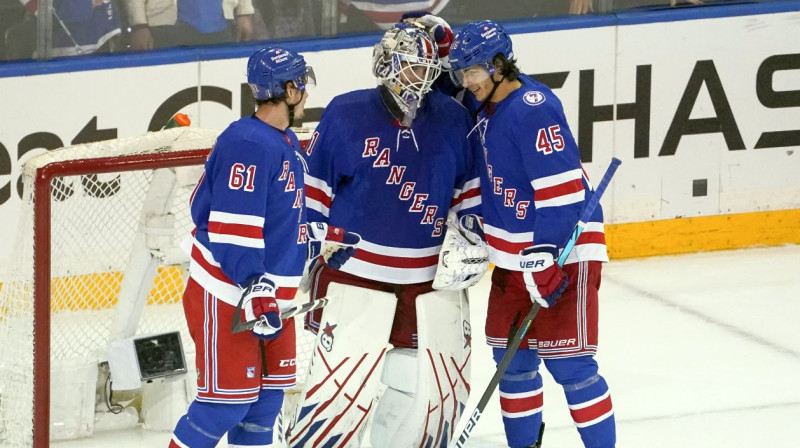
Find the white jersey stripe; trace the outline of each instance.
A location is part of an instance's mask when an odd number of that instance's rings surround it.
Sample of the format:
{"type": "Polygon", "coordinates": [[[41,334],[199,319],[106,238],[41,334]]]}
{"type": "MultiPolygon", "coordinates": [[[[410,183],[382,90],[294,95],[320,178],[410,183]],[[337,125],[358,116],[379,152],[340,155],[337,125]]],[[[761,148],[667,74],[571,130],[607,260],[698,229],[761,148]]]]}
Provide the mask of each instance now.
{"type": "Polygon", "coordinates": [[[537,190],[562,184],[577,179],[582,179],[582,170],[579,168],[554,175],[542,177],[531,181],[533,188],[537,190]]]}
{"type": "Polygon", "coordinates": [[[459,189],[454,189],[453,198],[456,199],[464,192],[480,187],[480,178],[475,178],[468,181],[464,184],[463,188],[459,189]]]}
{"type": "Polygon", "coordinates": [[[304,177],[305,185],[313,187],[323,192],[327,197],[332,198],[333,196],[332,189],[325,181],[312,176],[310,174],[306,173],[304,177]]]}
{"type": "Polygon", "coordinates": [[[264,217],[254,215],[238,214],[215,211],[210,211],[208,221],[211,222],[217,222],[229,224],[240,224],[259,227],[263,228],[265,220],[264,217]]]}
{"type": "Polygon", "coordinates": [[[584,201],[586,191],[582,190],[577,192],[539,201],[534,201],[535,207],[539,209],[547,207],[554,207],[567,205],[584,201]]]}
{"type": "Polygon", "coordinates": [[[426,248],[402,248],[380,245],[362,239],[358,246],[359,249],[363,249],[369,252],[386,256],[390,256],[411,258],[420,257],[426,257],[439,254],[442,246],[434,246],[426,248]]]}
{"type": "Polygon", "coordinates": [[[209,231],[208,234],[209,241],[213,243],[228,244],[239,246],[261,249],[265,248],[265,244],[263,238],[252,238],[227,234],[216,233],[209,231]]]}
{"type": "Polygon", "coordinates": [[[370,279],[390,283],[401,284],[420,283],[430,281],[433,279],[436,269],[436,263],[429,267],[417,268],[396,268],[379,265],[367,262],[355,258],[351,258],[342,266],[341,271],[351,274],[370,279]]]}
{"type": "Polygon", "coordinates": [[[502,229],[485,224],[484,229],[485,234],[513,243],[527,242],[532,244],[533,238],[533,232],[512,233],[502,229]]]}
{"type": "Polygon", "coordinates": [[[481,203],[481,198],[479,195],[472,198],[467,199],[461,202],[451,209],[454,212],[456,212],[473,207],[480,206],[482,202],[481,203]]]}
{"type": "Polygon", "coordinates": [[[328,217],[330,212],[329,208],[322,203],[310,197],[306,196],[306,208],[315,210],[323,215],[323,216],[328,217]]]}

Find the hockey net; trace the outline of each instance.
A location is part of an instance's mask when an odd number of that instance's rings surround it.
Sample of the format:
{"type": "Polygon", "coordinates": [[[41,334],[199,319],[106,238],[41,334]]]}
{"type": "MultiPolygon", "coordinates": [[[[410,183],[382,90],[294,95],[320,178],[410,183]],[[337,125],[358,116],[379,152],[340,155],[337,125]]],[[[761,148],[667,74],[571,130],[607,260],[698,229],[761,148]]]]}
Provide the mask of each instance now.
{"type": "MultiPolygon", "coordinates": [[[[142,423],[142,397],[109,397],[109,375],[104,366],[110,342],[122,338],[179,331],[188,369],[185,405],[194,397],[194,346],[186,327],[181,301],[188,259],[179,246],[192,229],[188,200],[202,171],[202,165],[220,131],[191,128],[174,128],[141,136],[80,145],[52,151],[27,161],[21,173],[24,193],[15,248],[15,263],[0,289],[0,386],[0,445],[7,447],[48,446],[49,440],[89,437],[96,428],[99,414],[124,414],[136,424],[142,423]]],[[[315,338],[302,330],[298,323],[298,384],[302,384],[305,364],[313,348],[315,338]]]]}

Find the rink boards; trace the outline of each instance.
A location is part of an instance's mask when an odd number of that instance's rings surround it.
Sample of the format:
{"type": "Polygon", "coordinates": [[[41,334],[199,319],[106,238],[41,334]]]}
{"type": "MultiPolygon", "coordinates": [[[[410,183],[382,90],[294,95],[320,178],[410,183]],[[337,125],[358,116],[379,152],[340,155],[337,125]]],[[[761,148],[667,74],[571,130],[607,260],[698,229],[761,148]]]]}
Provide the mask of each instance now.
{"type": "MultiPolygon", "coordinates": [[[[800,243],[800,124],[800,53],[795,45],[800,39],[800,1],[773,4],[733,5],[519,23],[509,27],[522,70],[550,85],[563,102],[570,125],[579,143],[586,171],[596,182],[613,155],[624,161],[603,201],[611,257],[615,258],[730,248],[762,244],[800,243]]],[[[93,59],[0,65],[0,217],[0,281],[11,262],[20,206],[18,180],[21,164],[31,156],[63,145],[142,134],[178,111],[188,113],[195,126],[220,129],[249,111],[249,90],[242,84],[247,56],[258,46],[230,47],[219,49],[190,49],[93,59]]],[[[376,85],[370,72],[372,47],[378,34],[357,37],[286,42],[286,46],[302,51],[317,73],[319,85],[310,93],[308,125],[313,125],[330,99],[342,92],[376,85]]]]}

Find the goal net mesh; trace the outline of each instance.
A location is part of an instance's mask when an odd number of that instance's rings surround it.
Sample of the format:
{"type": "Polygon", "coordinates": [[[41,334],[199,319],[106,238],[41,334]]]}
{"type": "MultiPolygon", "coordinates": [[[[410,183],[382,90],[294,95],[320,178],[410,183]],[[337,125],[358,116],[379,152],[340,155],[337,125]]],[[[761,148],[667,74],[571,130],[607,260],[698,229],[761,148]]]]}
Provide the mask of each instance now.
{"type": "MultiPolygon", "coordinates": [[[[142,136],[81,145],[55,150],[29,160],[23,167],[22,180],[24,193],[14,251],[15,260],[7,279],[0,279],[0,422],[0,445],[10,447],[32,446],[35,419],[34,394],[43,392],[34,375],[35,352],[43,349],[43,335],[36,335],[34,323],[34,301],[49,299],[34,295],[35,284],[46,280],[50,283],[49,316],[35,315],[38,325],[50,319],[49,361],[36,367],[50,371],[50,432],[52,438],[64,418],[55,419],[60,400],[55,395],[70,387],[70,378],[82,366],[92,366],[105,361],[109,342],[120,337],[179,331],[186,356],[186,364],[190,374],[194,374],[194,346],[186,328],[181,299],[187,275],[185,268],[187,260],[179,246],[193,228],[189,211],[189,199],[202,170],[202,159],[184,167],[187,154],[206,154],[220,131],[191,128],[175,128],[142,136]],[[50,219],[34,228],[37,179],[45,169],[57,172],[66,163],[83,173],[76,175],[55,174],[50,181],[50,219]],[[146,168],[130,166],[140,158],[149,161],[146,168]],[[50,234],[50,251],[42,250],[41,242],[50,234]],[[50,275],[44,279],[41,266],[49,261],[50,275]],[[130,306],[137,296],[144,307],[130,306]]],[[[302,364],[302,352],[311,352],[314,338],[299,330],[298,363],[302,364]]],[[[79,428],[72,436],[83,437],[91,435],[91,429],[84,431],[79,428]]],[[[302,382],[304,369],[298,364],[298,383],[302,382]]]]}

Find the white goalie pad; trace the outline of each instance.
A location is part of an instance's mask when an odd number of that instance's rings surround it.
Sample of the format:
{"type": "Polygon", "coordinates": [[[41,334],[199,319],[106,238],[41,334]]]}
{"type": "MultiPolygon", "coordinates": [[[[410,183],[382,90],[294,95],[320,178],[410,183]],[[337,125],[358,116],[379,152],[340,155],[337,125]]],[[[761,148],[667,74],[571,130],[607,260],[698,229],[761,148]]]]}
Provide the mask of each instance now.
{"type": "Polygon", "coordinates": [[[459,228],[459,224],[449,219],[444,241],[439,256],[439,260],[433,283],[433,287],[438,290],[461,290],[469,287],[479,282],[483,275],[488,269],[489,264],[488,255],[488,248],[485,242],[479,239],[472,241],[466,237],[459,228]]]}
{"type": "Polygon", "coordinates": [[[468,300],[464,291],[435,291],[419,296],[416,301],[418,338],[418,350],[392,349],[388,355],[381,380],[388,386],[375,412],[370,438],[373,448],[407,448],[423,446],[448,446],[468,398],[470,377],[471,331],[468,300]]]}
{"type": "Polygon", "coordinates": [[[286,434],[290,447],[331,446],[337,440],[336,447],[358,447],[366,428],[368,417],[380,383],[380,376],[386,353],[397,301],[393,294],[331,282],[325,295],[331,300],[323,310],[316,346],[309,373],[294,414],[294,421],[286,434]]]}

